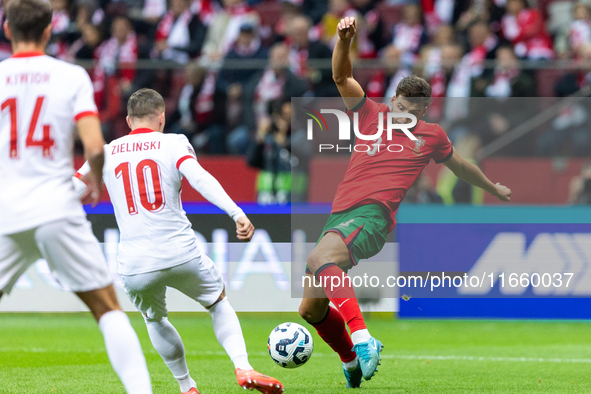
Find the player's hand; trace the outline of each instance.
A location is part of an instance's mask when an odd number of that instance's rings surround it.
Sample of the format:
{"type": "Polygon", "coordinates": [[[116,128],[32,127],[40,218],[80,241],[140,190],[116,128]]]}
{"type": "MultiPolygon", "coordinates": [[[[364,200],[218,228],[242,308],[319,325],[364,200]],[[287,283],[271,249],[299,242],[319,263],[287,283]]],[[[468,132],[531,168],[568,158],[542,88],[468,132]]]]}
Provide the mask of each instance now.
{"type": "Polygon", "coordinates": [[[495,192],[496,193],[492,194],[500,200],[505,202],[509,202],[510,201],[511,191],[508,187],[504,186],[497,182],[494,186],[495,186],[495,192]]]}
{"type": "Polygon", "coordinates": [[[248,242],[251,240],[255,230],[255,228],[250,221],[246,216],[241,216],[236,222],[236,228],[237,238],[242,241],[248,242]]]}
{"type": "Polygon", "coordinates": [[[93,208],[97,205],[100,200],[102,192],[102,178],[98,179],[90,172],[82,177],[82,181],[87,185],[86,190],[80,198],[80,200],[83,205],[92,204],[93,208]]]}
{"type": "Polygon", "coordinates": [[[352,39],[356,32],[356,22],[354,17],[346,17],[341,19],[337,26],[337,34],[340,39],[352,39]]]}

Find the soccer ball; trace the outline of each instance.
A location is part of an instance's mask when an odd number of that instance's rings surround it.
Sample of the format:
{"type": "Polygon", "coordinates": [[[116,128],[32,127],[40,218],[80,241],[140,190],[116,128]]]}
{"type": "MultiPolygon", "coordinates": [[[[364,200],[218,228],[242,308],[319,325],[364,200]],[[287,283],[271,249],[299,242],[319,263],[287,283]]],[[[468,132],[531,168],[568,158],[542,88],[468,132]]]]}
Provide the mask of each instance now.
{"type": "Polygon", "coordinates": [[[273,329],[268,339],[268,350],[271,357],[275,363],[284,368],[297,368],[301,366],[309,360],[313,351],[313,340],[311,335],[306,328],[296,323],[288,322],[280,325],[273,329]]]}

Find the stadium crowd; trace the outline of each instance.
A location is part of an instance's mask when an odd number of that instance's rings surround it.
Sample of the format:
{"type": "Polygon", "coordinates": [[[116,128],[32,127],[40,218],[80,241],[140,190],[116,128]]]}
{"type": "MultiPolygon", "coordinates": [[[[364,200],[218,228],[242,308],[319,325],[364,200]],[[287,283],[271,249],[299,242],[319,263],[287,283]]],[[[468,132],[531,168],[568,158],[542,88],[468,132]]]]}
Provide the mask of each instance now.
{"type": "MultiPolygon", "coordinates": [[[[198,152],[210,154],[245,154],[250,165],[275,173],[289,171],[291,156],[290,98],[302,96],[330,97],[339,95],[331,78],[330,60],[336,37],[336,25],[343,16],[355,16],[358,31],[352,43],[355,75],[369,97],[392,97],[399,79],[410,74],[422,75],[431,85],[434,100],[427,117],[442,124],[457,147],[467,157],[539,111],[534,103],[515,112],[515,101],[504,99],[513,97],[568,96],[591,82],[589,71],[544,68],[547,63],[558,59],[591,60],[591,3],[543,0],[531,4],[525,0],[218,0],[53,0],[53,37],[47,53],[58,58],[84,63],[91,75],[107,141],[128,133],[124,117],[128,95],[142,87],[155,88],[165,96],[167,107],[167,132],[184,133],[198,152]],[[443,100],[450,97],[490,97],[489,101],[443,100]]],[[[566,105],[554,121],[536,133],[535,143],[513,143],[499,153],[511,155],[584,156],[591,148],[591,134],[584,125],[591,111],[583,104],[566,105]]],[[[10,46],[0,27],[0,60],[10,56],[10,46]]],[[[5,19],[0,6],[0,21],[5,19]]]]}
{"type": "MultiPolygon", "coordinates": [[[[338,93],[331,78],[330,59],[338,21],[345,16],[356,16],[359,32],[353,43],[353,51],[357,59],[377,59],[384,66],[355,70],[369,97],[391,97],[399,79],[412,73],[424,76],[433,86],[433,97],[525,97],[567,95],[588,83],[586,72],[548,80],[546,73],[521,69],[519,59],[542,62],[554,59],[588,59],[591,55],[591,13],[588,3],[546,2],[533,7],[525,0],[422,0],[418,1],[334,0],[168,0],[51,0],[54,9],[52,42],[47,52],[55,57],[72,61],[87,61],[107,138],[113,139],[127,132],[122,120],[123,104],[131,92],[142,87],[154,87],[166,95],[169,115],[168,131],[186,134],[198,150],[212,154],[226,153],[245,154],[250,144],[263,141],[262,134],[275,133],[273,118],[280,113],[283,102],[294,96],[334,96],[338,93]],[[317,59],[325,59],[325,63],[313,62],[317,59]]],[[[511,127],[511,121],[495,116],[477,133],[483,144],[489,142],[511,127]]],[[[556,142],[566,134],[550,130],[538,142],[536,154],[555,154],[556,142]]],[[[431,118],[453,121],[466,116],[460,108],[438,108],[436,104],[430,111],[431,118]]],[[[571,136],[574,154],[580,154],[590,146],[590,137],[574,131],[571,136]]],[[[10,56],[10,46],[0,31],[0,59],[10,56]]],[[[465,134],[465,127],[457,126],[448,131],[454,140],[465,134]]]]}

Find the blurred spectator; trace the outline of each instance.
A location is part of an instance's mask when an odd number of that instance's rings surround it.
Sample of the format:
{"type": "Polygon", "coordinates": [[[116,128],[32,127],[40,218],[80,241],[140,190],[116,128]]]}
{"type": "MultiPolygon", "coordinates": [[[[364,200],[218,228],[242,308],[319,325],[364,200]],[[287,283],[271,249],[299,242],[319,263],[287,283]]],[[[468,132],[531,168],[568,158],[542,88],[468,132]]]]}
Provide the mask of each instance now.
{"type": "MultiPolygon", "coordinates": [[[[321,40],[331,48],[334,48],[337,37],[337,26],[341,19],[345,17],[355,17],[356,19],[357,26],[359,26],[358,14],[351,5],[348,0],[329,0],[329,8],[327,13],[323,17],[320,23],[321,27],[321,40]]],[[[351,48],[353,57],[357,55],[357,45],[358,37],[357,33],[353,40],[351,48]]]]}
{"type": "Polygon", "coordinates": [[[84,24],[80,28],[81,37],[73,43],[70,49],[69,59],[72,60],[76,59],[81,60],[93,60],[97,55],[96,50],[101,42],[101,34],[99,30],[96,26],[89,24],[84,24]]]}
{"type": "MultiPolygon", "coordinates": [[[[431,104],[428,108],[428,116],[435,121],[441,120],[444,108],[444,102],[443,98],[446,97],[448,84],[451,80],[454,71],[455,65],[461,61],[463,54],[463,48],[458,44],[446,44],[439,48],[435,48],[439,54],[437,63],[433,64],[428,62],[425,72],[425,77],[431,86],[433,100],[431,104]]],[[[431,51],[425,53],[429,57],[431,51]]]]}
{"type": "Polygon", "coordinates": [[[350,0],[358,15],[356,39],[358,40],[358,44],[357,53],[360,58],[373,58],[377,57],[379,51],[388,44],[387,36],[385,30],[383,22],[376,7],[377,0],[350,0]]]}
{"type": "Polygon", "coordinates": [[[93,82],[95,90],[95,100],[99,109],[105,109],[101,113],[101,120],[107,121],[120,115],[122,96],[131,91],[136,72],[136,64],[138,57],[138,44],[136,35],[129,20],[125,17],[119,16],[114,19],[111,26],[111,38],[100,45],[97,49],[98,61],[93,73],[93,82]]]}
{"type": "Polygon", "coordinates": [[[328,10],[328,0],[279,0],[284,2],[286,1],[301,5],[301,10],[304,14],[310,18],[312,25],[318,24],[321,20],[324,14],[326,14],[328,10]]]}
{"type": "Polygon", "coordinates": [[[539,9],[529,8],[525,0],[507,0],[506,7],[506,13],[502,19],[502,33],[505,38],[511,42],[515,49],[516,54],[520,57],[532,60],[549,59],[553,57],[553,44],[551,39],[546,30],[543,17],[539,9]]]}
{"type": "Polygon", "coordinates": [[[249,165],[261,169],[257,181],[257,201],[261,204],[279,203],[284,204],[290,202],[291,182],[291,148],[290,144],[291,132],[291,102],[287,101],[275,102],[270,118],[262,118],[258,124],[255,138],[248,147],[247,160],[249,165]]]}
{"type": "Polygon", "coordinates": [[[573,10],[573,17],[574,21],[571,23],[569,35],[570,46],[574,54],[576,54],[581,46],[585,44],[591,43],[591,18],[590,5],[587,3],[579,2],[574,5],[573,10]]]}
{"type": "Polygon", "coordinates": [[[70,13],[67,0],[51,0],[51,4],[53,8],[52,23],[52,36],[50,42],[47,47],[46,52],[50,55],[62,59],[66,59],[69,51],[67,37],[70,27],[70,13]]]}
{"type": "Polygon", "coordinates": [[[212,125],[215,119],[215,74],[200,66],[196,62],[192,62],[185,68],[185,77],[186,83],[180,94],[176,111],[171,114],[167,121],[166,131],[186,135],[197,151],[215,154],[219,154],[225,152],[225,135],[222,127],[212,125]]]}
{"type": "Polygon", "coordinates": [[[0,0],[0,61],[1,61],[11,56],[12,52],[10,41],[6,37],[4,33],[4,28],[3,28],[5,20],[5,14],[4,10],[8,0],[0,0]]]}
{"type": "Polygon", "coordinates": [[[384,47],[387,43],[383,29],[383,24],[376,9],[374,9],[374,0],[354,0],[350,2],[347,0],[329,0],[329,12],[322,18],[322,33],[323,41],[333,49],[337,38],[337,26],[340,20],[345,17],[355,17],[356,21],[357,31],[352,43],[352,56],[362,58],[375,58],[379,50],[384,47]]]}
{"type": "MultiPolygon", "coordinates": [[[[455,29],[462,37],[464,41],[467,40],[468,31],[473,24],[481,22],[486,23],[490,27],[494,26],[491,20],[491,14],[489,6],[494,4],[494,1],[472,0],[466,1],[457,2],[465,7],[457,7],[457,3],[454,12],[460,11],[457,19],[455,22],[455,29]]],[[[503,13],[501,10],[501,16],[503,13]]],[[[497,29],[493,30],[494,31],[499,30],[497,29]]]]}
{"type": "Polygon", "coordinates": [[[591,134],[588,129],[589,117],[589,110],[579,103],[567,104],[560,108],[559,112],[550,124],[548,128],[537,140],[538,154],[546,156],[557,156],[562,155],[583,157],[588,156],[591,149],[591,134]]]}
{"type": "MultiPolygon", "coordinates": [[[[287,36],[287,30],[289,23],[292,18],[297,16],[302,13],[300,5],[300,1],[294,0],[282,0],[280,2],[281,12],[279,17],[273,28],[274,42],[284,41],[287,36]]],[[[322,13],[321,17],[325,16],[322,13]]]]}
{"type": "Polygon", "coordinates": [[[454,11],[454,0],[423,0],[420,2],[422,7],[426,24],[428,36],[433,34],[443,25],[449,25],[452,23],[454,11]]]}
{"type": "Polygon", "coordinates": [[[97,0],[78,0],[77,3],[76,19],[75,20],[77,29],[81,30],[84,25],[90,24],[96,26],[100,26],[104,23],[105,19],[105,12],[100,6],[97,0]]]}
{"type": "Polygon", "coordinates": [[[265,60],[268,55],[267,49],[263,47],[257,33],[256,26],[251,22],[242,25],[238,36],[232,50],[226,55],[222,69],[219,74],[217,89],[226,97],[225,126],[232,130],[227,137],[228,151],[234,154],[242,154],[246,151],[251,132],[244,122],[244,111],[252,112],[252,99],[257,81],[254,77],[258,70],[244,63],[245,67],[240,67],[240,62],[251,60],[265,60]]]}
{"type": "Polygon", "coordinates": [[[456,66],[450,82],[449,82],[445,96],[457,98],[446,102],[445,115],[447,119],[452,121],[464,118],[468,115],[468,101],[457,99],[470,97],[471,91],[472,79],[480,76],[484,70],[483,65],[488,53],[497,43],[496,36],[492,35],[486,23],[482,22],[477,22],[469,28],[469,37],[470,51],[464,55],[460,63],[456,66]]]}
{"type": "Polygon", "coordinates": [[[263,118],[269,118],[269,105],[273,102],[290,98],[303,96],[307,90],[306,83],[291,72],[289,68],[289,48],[283,43],[277,43],[270,49],[269,64],[261,74],[256,85],[254,95],[254,106],[253,117],[245,119],[245,124],[252,130],[263,118]]]}
{"type": "Polygon", "coordinates": [[[427,174],[422,173],[416,180],[415,182],[405,195],[403,202],[418,203],[442,203],[443,201],[433,186],[431,178],[427,174]]]}
{"type": "Polygon", "coordinates": [[[448,25],[440,25],[433,35],[430,43],[422,47],[421,52],[421,58],[424,63],[423,77],[429,80],[434,74],[438,72],[441,67],[442,49],[445,46],[451,45],[456,42],[453,28],[448,25]]]}
{"type": "Polygon", "coordinates": [[[536,97],[536,90],[533,78],[528,74],[522,71],[518,60],[513,49],[509,46],[500,46],[496,51],[496,65],[493,73],[490,77],[475,81],[474,87],[473,96],[479,96],[483,95],[489,97],[536,97]]]}
{"type": "Polygon", "coordinates": [[[206,64],[218,64],[231,49],[239,33],[241,26],[247,23],[253,23],[258,26],[259,22],[259,17],[257,12],[253,9],[243,0],[222,0],[223,9],[217,11],[212,18],[208,29],[203,48],[203,56],[202,61],[206,64]]]}
{"type": "Polygon", "coordinates": [[[383,50],[382,59],[385,66],[385,70],[381,70],[375,73],[370,80],[365,90],[368,97],[382,97],[386,98],[389,104],[389,99],[395,95],[396,88],[401,79],[412,74],[412,72],[409,66],[402,63],[402,54],[400,50],[391,44],[383,50]]]}
{"type": "Polygon", "coordinates": [[[422,22],[421,10],[419,6],[415,4],[404,5],[402,21],[397,24],[394,28],[393,35],[393,45],[403,53],[409,52],[414,54],[418,53],[420,47],[427,42],[427,36],[424,28],[422,22]]]}
{"type": "Polygon", "coordinates": [[[70,18],[67,0],[51,0],[51,4],[53,9],[52,22],[52,34],[58,35],[67,31],[70,25],[70,18]]]}
{"type": "Polygon", "coordinates": [[[318,41],[311,41],[308,35],[311,25],[309,18],[301,15],[293,18],[290,22],[288,28],[288,40],[290,47],[290,59],[291,69],[294,74],[306,81],[311,92],[318,97],[330,97],[338,95],[338,91],[332,79],[332,72],[329,61],[332,57],[332,51],[324,44],[318,41]],[[327,59],[326,67],[320,70],[312,68],[309,63],[311,59],[316,60],[327,59]]]}
{"type": "Polygon", "coordinates": [[[587,162],[583,164],[579,175],[573,177],[570,182],[569,189],[568,204],[591,204],[591,162],[587,162]]]}
{"type": "Polygon", "coordinates": [[[167,12],[167,4],[166,0],[145,0],[144,3],[141,16],[147,23],[152,24],[157,24],[160,20],[167,12]]]}
{"type": "Polygon", "coordinates": [[[154,57],[174,61],[181,64],[186,64],[192,58],[196,57],[201,51],[206,32],[206,28],[197,15],[191,11],[191,0],[171,0],[169,12],[163,18],[158,25],[155,37],[154,50],[154,57]]]}
{"type": "Polygon", "coordinates": [[[254,67],[240,67],[240,62],[244,60],[262,60],[267,59],[268,53],[267,49],[261,45],[260,37],[258,37],[256,26],[251,23],[245,23],[240,28],[240,32],[232,49],[225,57],[224,64],[219,74],[218,87],[231,99],[240,99],[242,96],[243,86],[248,83],[258,70],[254,67]]]}

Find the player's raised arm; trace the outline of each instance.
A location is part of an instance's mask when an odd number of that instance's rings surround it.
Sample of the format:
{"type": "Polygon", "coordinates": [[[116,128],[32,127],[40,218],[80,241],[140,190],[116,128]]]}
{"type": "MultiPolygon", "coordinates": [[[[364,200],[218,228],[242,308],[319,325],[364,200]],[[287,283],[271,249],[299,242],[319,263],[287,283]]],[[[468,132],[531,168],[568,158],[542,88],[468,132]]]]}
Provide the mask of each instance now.
{"type": "Polygon", "coordinates": [[[482,172],[479,167],[460,156],[457,152],[457,150],[454,150],[452,155],[448,160],[443,163],[446,166],[459,178],[473,185],[481,188],[502,201],[508,202],[510,200],[511,190],[499,183],[493,184],[482,172]]]}
{"type": "Polygon", "coordinates": [[[84,148],[84,154],[90,168],[89,172],[82,179],[85,183],[87,187],[81,198],[81,203],[86,204],[92,203],[94,206],[99,202],[102,191],[102,174],[104,162],[104,146],[105,142],[102,135],[99,118],[96,116],[84,116],[77,121],[80,138],[84,148]]]}
{"type": "Polygon", "coordinates": [[[356,32],[356,23],[354,17],[345,17],[338,23],[337,30],[338,38],[333,52],[332,63],[332,67],[333,79],[344,101],[347,108],[351,109],[357,104],[364,95],[364,91],[357,81],[353,78],[352,69],[352,64],[350,54],[351,41],[356,32]]]}
{"type": "Polygon", "coordinates": [[[236,222],[237,234],[237,238],[244,241],[250,241],[254,233],[255,228],[239,206],[238,207],[225,191],[221,185],[210,173],[203,169],[196,159],[192,155],[189,160],[183,160],[184,157],[179,160],[178,168],[182,175],[187,179],[191,186],[210,202],[224,211],[236,222]]]}

